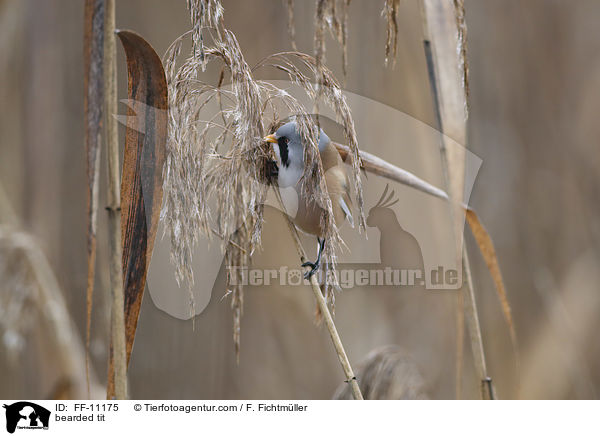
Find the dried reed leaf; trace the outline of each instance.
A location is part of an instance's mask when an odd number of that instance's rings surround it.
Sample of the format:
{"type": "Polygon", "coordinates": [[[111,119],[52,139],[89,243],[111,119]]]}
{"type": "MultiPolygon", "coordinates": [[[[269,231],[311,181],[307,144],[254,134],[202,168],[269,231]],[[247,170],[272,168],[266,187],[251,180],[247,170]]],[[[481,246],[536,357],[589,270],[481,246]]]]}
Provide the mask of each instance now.
{"type": "MultiPolygon", "coordinates": [[[[129,31],[119,31],[118,35],[126,52],[128,75],[128,94],[130,105],[128,110],[121,190],[121,233],[123,249],[123,265],[126,354],[127,364],[130,359],[148,271],[157,230],[162,200],[163,180],[162,176],[166,150],[167,126],[167,87],[165,73],[160,59],[153,49],[141,36],[129,31]]],[[[111,360],[109,371],[109,399],[114,382],[113,375],[114,367],[111,360]]]]}
{"type": "Polygon", "coordinates": [[[480,221],[478,216],[472,209],[466,210],[466,217],[467,221],[487,266],[494,283],[497,294],[500,301],[505,319],[508,325],[512,344],[517,360],[518,367],[518,349],[517,338],[513,320],[511,310],[496,253],[492,239],[480,221]]]}
{"type": "Polygon", "coordinates": [[[100,152],[104,96],[103,63],[104,39],[104,0],[86,0],[84,10],[84,97],[85,141],[87,157],[87,259],[86,324],[86,376],[88,380],[88,395],[89,393],[89,352],[91,328],[91,319],[95,272],[97,220],[98,203],[100,152]]]}
{"type": "Polygon", "coordinates": [[[382,14],[385,18],[387,26],[385,53],[385,65],[388,65],[390,58],[393,59],[393,65],[395,65],[397,52],[398,26],[398,13],[400,2],[400,0],[385,0],[384,8],[382,14]]]}

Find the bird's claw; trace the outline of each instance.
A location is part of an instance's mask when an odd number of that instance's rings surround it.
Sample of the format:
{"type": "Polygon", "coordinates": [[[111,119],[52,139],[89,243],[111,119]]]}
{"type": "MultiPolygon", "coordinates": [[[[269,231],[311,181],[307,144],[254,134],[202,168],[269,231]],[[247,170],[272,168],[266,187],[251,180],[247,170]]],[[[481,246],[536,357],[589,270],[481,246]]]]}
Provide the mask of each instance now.
{"type": "Polygon", "coordinates": [[[305,262],[300,266],[305,267],[309,267],[312,269],[311,270],[304,273],[304,279],[309,280],[316,272],[318,268],[318,265],[312,262],[305,262]]]}
{"type": "Polygon", "coordinates": [[[311,270],[304,273],[304,279],[309,280],[317,271],[320,265],[322,252],[324,248],[325,239],[320,238],[318,237],[317,239],[319,243],[317,258],[314,263],[309,261],[303,263],[301,267],[310,267],[311,270]]]}

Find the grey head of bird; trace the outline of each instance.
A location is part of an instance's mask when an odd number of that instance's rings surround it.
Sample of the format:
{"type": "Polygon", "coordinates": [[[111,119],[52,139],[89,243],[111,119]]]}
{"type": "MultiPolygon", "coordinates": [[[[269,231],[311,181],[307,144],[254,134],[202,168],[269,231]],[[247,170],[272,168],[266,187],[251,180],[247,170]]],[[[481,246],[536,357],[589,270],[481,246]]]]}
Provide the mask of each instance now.
{"type": "MultiPolygon", "coordinates": [[[[279,168],[292,166],[303,167],[304,159],[304,146],[296,122],[292,121],[282,125],[275,133],[266,137],[267,142],[272,143],[277,159],[279,168]]],[[[323,151],[330,141],[329,137],[320,128],[319,147],[319,152],[323,151]]]]}

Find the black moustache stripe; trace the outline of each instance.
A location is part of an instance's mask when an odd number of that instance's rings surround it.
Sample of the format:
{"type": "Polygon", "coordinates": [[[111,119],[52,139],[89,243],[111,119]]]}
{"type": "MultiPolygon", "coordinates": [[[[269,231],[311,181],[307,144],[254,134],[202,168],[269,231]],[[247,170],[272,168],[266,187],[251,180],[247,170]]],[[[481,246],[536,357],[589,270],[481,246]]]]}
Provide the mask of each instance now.
{"type": "Polygon", "coordinates": [[[284,167],[289,167],[288,148],[288,139],[285,137],[280,137],[279,139],[278,137],[278,142],[280,154],[282,165],[286,166],[284,167]]]}

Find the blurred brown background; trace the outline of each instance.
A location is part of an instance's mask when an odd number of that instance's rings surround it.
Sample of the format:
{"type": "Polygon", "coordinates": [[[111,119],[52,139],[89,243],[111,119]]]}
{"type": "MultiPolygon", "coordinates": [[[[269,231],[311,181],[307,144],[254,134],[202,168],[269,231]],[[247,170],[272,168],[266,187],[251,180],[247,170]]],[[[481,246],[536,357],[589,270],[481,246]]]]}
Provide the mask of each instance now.
{"type": "MultiPolygon", "coordinates": [[[[471,79],[469,148],[484,160],[470,200],[495,242],[515,319],[521,362],[519,377],[506,327],[492,283],[472,238],[468,238],[489,372],[500,398],[570,399],[597,398],[600,379],[600,344],[594,333],[600,326],[600,278],[599,175],[600,43],[597,33],[600,5],[596,0],[465,0],[471,79]]],[[[0,181],[24,230],[33,234],[54,270],[79,336],[84,341],[86,272],[85,247],[85,158],[83,140],[82,0],[0,0],[0,181]]],[[[131,398],[210,399],[330,399],[343,377],[326,330],[314,326],[312,294],[303,288],[273,288],[246,291],[240,365],[235,365],[229,304],[216,292],[206,310],[193,323],[169,317],[145,297],[129,374],[131,398]]],[[[421,372],[430,398],[455,398],[455,299],[452,294],[351,289],[337,297],[336,319],[351,362],[356,363],[376,347],[396,343],[408,352],[421,372]]],[[[345,89],[389,105],[433,126],[433,113],[422,47],[422,31],[417,0],[402,0],[399,15],[398,58],[395,68],[384,68],[385,25],[381,15],[382,1],[354,0],[350,7],[348,52],[349,66],[345,89]]],[[[284,0],[224,1],[225,23],[237,36],[249,65],[271,53],[290,49],[284,0]]],[[[43,332],[32,323],[20,354],[0,342],[0,398],[47,398],[58,382],[53,352],[43,347],[43,332]]],[[[117,2],[117,27],[137,30],[162,55],[173,40],[190,27],[184,0],[121,0],[117,2]]],[[[104,294],[108,284],[106,216],[99,211],[99,259],[92,332],[92,368],[98,380],[105,380],[109,306],[104,294]]],[[[296,0],[296,34],[299,50],[312,53],[314,2],[296,0]]],[[[277,262],[292,265],[295,261],[293,246],[285,235],[283,223],[268,215],[274,230],[264,239],[265,253],[277,249],[277,262]]],[[[466,341],[462,398],[478,398],[469,346],[466,341]]],[[[327,39],[327,64],[341,76],[340,49],[332,39],[327,39]]],[[[123,53],[119,47],[120,98],[127,96],[123,53]]],[[[0,292],[8,292],[8,280],[0,276],[0,292]]],[[[105,204],[105,180],[101,181],[101,205],[105,204]]]]}

